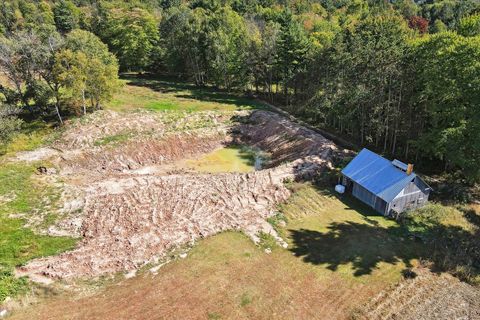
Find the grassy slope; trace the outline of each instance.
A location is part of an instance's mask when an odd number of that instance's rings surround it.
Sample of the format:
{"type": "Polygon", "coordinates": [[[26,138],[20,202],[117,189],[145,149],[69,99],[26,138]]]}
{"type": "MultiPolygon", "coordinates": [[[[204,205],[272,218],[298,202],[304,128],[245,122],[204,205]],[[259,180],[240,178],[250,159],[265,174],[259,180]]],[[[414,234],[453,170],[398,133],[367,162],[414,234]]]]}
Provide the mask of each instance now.
{"type": "Polygon", "coordinates": [[[28,214],[33,213],[35,209],[40,210],[45,210],[46,199],[56,197],[53,189],[32,178],[36,168],[32,165],[16,164],[2,164],[0,168],[0,202],[0,302],[6,297],[24,291],[26,283],[23,279],[15,279],[12,275],[12,271],[15,266],[20,265],[35,257],[56,254],[72,247],[76,243],[74,239],[59,237],[50,237],[35,234],[32,230],[23,227],[24,222],[20,219],[13,219],[8,216],[12,214],[28,214]]]}
{"type": "MultiPolygon", "coordinates": [[[[22,126],[21,130],[8,144],[0,144],[0,303],[7,297],[17,295],[28,290],[28,284],[25,278],[17,279],[13,276],[13,269],[36,257],[51,255],[70,249],[77,243],[75,239],[60,237],[52,237],[39,235],[24,226],[25,222],[21,219],[10,217],[14,214],[34,214],[39,211],[46,211],[47,202],[54,202],[58,195],[59,191],[47,184],[35,179],[36,164],[29,164],[19,163],[15,164],[7,162],[6,158],[18,152],[34,150],[54,139],[58,133],[53,129],[53,125],[40,120],[25,122],[22,126]]],[[[44,223],[48,226],[55,218],[54,214],[47,214],[44,223]]]]}
{"type": "Polygon", "coordinates": [[[237,95],[216,91],[210,88],[197,88],[190,84],[181,83],[174,80],[162,79],[139,78],[132,75],[123,78],[124,87],[115,95],[112,101],[107,104],[106,108],[118,111],[125,111],[143,108],[155,111],[174,110],[190,111],[223,110],[231,111],[241,109],[264,108],[265,106],[260,103],[242,97],[237,95]]]}

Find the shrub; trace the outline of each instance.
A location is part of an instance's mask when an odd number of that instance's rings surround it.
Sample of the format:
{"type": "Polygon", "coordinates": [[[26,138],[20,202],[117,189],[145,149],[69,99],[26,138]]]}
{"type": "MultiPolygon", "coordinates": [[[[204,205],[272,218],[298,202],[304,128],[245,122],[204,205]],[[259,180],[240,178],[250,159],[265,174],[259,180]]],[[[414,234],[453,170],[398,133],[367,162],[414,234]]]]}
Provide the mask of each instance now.
{"type": "Polygon", "coordinates": [[[260,240],[259,245],[261,248],[266,249],[272,249],[277,246],[277,244],[276,240],[273,236],[269,234],[264,232],[260,232],[259,235],[260,240]]]}
{"type": "Polygon", "coordinates": [[[0,105],[0,144],[4,144],[8,142],[14,134],[16,132],[21,128],[22,122],[17,116],[18,112],[18,109],[5,105],[0,105]]]}

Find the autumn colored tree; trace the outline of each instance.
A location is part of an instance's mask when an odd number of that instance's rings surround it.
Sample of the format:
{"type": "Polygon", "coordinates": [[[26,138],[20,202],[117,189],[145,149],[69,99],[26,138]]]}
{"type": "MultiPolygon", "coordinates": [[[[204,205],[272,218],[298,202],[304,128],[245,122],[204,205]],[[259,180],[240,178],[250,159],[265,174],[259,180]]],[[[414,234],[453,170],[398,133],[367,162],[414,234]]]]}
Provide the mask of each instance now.
{"type": "Polygon", "coordinates": [[[428,31],[429,23],[425,18],[418,16],[413,16],[409,18],[408,23],[409,27],[416,30],[421,34],[425,34],[428,31]]]}

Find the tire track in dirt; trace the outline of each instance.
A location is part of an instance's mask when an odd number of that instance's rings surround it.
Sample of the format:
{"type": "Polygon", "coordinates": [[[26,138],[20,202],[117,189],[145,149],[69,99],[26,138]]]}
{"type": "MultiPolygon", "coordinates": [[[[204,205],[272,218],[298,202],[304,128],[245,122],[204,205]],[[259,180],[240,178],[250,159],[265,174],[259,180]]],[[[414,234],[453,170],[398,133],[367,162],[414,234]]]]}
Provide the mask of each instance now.
{"type": "MultiPolygon", "coordinates": [[[[221,123],[206,130],[202,129],[195,131],[201,135],[175,133],[171,135],[160,135],[161,141],[144,140],[128,142],[117,146],[102,147],[92,146],[92,142],[99,139],[106,133],[118,132],[118,128],[111,129],[104,123],[97,133],[90,124],[92,137],[80,141],[68,130],[56,145],[71,146],[75,149],[65,149],[57,159],[61,176],[80,176],[76,186],[81,190],[84,206],[83,211],[73,218],[78,226],[78,219],[82,221],[80,232],[82,239],[77,248],[59,255],[34,260],[17,270],[18,275],[33,275],[65,279],[79,277],[93,277],[108,273],[134,270],[148,263],[155,263],[176,247],[193,243],[198,239],[227,230],[241,230],[257,242],[259,232],[270,233],[279,243],[286,245],[265,219],[275,214],[275,206],[289,198],[290,192],[282,183],[286,180],[308,178],[329,166],[332,154],[336,149],[333,143],[311,130],[302,127],[276,114],[265,111],[256,111],[249,116],[246,123],[230,128],[230,132],[236,132],[231,138],[223,134],[225,126],[221,123]],[[143,168],[148,165],[159,164],[202,152],[232,139],[260,148],[272,156],[268,169],[245,174],[232,173],[218,174],[137,174],[123,172],[127,170],[143,168]]],[[[77,125],[71,129],[77,132],[89,131],[77,125]]],[[[142,126],[150,120],[137,120],[142,126]]],[[[59,224],[68,225],[68,219],[59,224]]],[[[118,121],[118,115],[111,116],[118,121]]]]}

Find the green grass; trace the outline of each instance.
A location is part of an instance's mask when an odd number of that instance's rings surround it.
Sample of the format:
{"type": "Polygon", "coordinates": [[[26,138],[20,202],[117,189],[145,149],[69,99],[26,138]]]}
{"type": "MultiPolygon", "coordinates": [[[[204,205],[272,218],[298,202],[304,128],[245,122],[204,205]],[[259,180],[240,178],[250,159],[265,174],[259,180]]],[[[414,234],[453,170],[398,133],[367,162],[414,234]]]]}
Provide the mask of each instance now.
{"type": "Polygon", "coordinates": [[[199,172],[207,172],[211,173],[226,172],[250,172],[255,170],[255,151],[239,146],[230,146],[224,148],[218,149],[197,159],[186,161],[186,166],[199,172]]]}
{"type": "Polygon", "coordinates": [[[244,307],[252,303],[252,299],[253,300],[248,293],[243,293],[241,297],[240,306],[243,307],[244,307]]]}
{"type": "Polygon", "coordinates": [[[268,249],[272,250],[278,247],[276,240],[272,235],[264,232],[260,232],[259,237],[260,239],[259,246],[264,249],[268,249]]]}
{"type": "Polygon", "coordinates": [[[122,81],[124,86],[115,94],[113,99],[105,105],[107,108],[117,111],[126,111],[138,109],[144,109],[156,111],[186,111],[190,112],[211,110],[220,111],[230,111],[246,109],[266,109],[265,105],[257,101],[232,93],[224,92],[210,88],[198,88],[192,84],[180,82],[171,79],[161,78],[151,78],[132,75],[126,75],[122,81]]]}
{"type": "Polygon", "coordinates": [[[124,132],[126,133],[121,133],[104,137],[94,142],[94,145],[97,146],[111,145],[115,145],[119,144],[128,140],[132,137],[132,133],[128,133],[124,132]]]}
{"type": "MultiPolygon", "coordinates": [[[[12,164],[1,164],[0,169],[0,195],[2,199],[0,203],[0,303],[8,296],[14,296],[24,291],[27,285],[26,280],[13,278],[12,271],[15,266],[21,265],[33,258],[38,257],[57,254],[73,247],[76,241],[75,239],[63,237],[52,237],[35,234],[32,230],[23,227],[24,220],[8,217],[12,214],[31,214],[34,209],[45,210],[43,200],[47,197],[53,197],[50,187],[36,183],[32,177],[35,171],[34,165],[12,164]]],[[[54,220],[53,216],[49,217],[50,221],[54,220]]]]}
{"type": "Polygon", "coordinates": [[[25,122],[22,126],[21,130],[13,136],[12,140],[5,144],[0,144],[0,155],[11,154],[22,151],[28,151],[33,150],[52,140],[55,136],[55,132],[51,124],[38,120],[31,122],[25,122]]]}
{"type": "Polygon", "coordinates": [[[169,101],[150,101],[152,102],[148,102],[145,106],[146,109],[154,111],[174,110],[178,108],[178,106],[176,103],[169,101]]]}
{"type": "Polygon", "coordinates": [[[286,204],[282,205],[280,209],[289,222],[284,232],[287,236],[289,244],[293,253],[305,262],[318,266],[322,273],[334,272],[347,279],[364,282],[371,281],[382,281],[393,282],[401,278],[402,270],[417,263],[422,250],[420,245],[408,240],[399,230],[396,222],[378,215],[371,209],[351,198],[339,199],[330,189],[317,189],[314,185],[303,184],[295,186],[296,191],[286,204]]]}
{"type": "Polygon", "coordinates": [[[379,215],[372,209],[349,195],[339,196],[330,189],[319,189],[314,186],[293,184],[292,188],[297,190],[285,205],[281,206],[281,210],[289,222],[284,232],[287,236],[292,252],[306,262],[335,272],[347,278],[363,281],[375,281],[382,278],[393,280],[400,277],[403,270],[416,266],[422,261],[429,261],[436,270],[449,271],[470,282],[477,283],[479,271],[475,266],[478,242],[479,220],[474,213],[462,212],[456,208],[433,203],[407,214],[406,218],[398,222],[379,215]]]}

